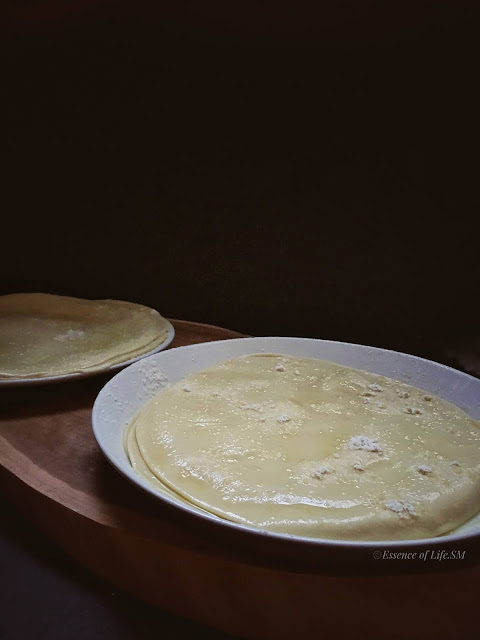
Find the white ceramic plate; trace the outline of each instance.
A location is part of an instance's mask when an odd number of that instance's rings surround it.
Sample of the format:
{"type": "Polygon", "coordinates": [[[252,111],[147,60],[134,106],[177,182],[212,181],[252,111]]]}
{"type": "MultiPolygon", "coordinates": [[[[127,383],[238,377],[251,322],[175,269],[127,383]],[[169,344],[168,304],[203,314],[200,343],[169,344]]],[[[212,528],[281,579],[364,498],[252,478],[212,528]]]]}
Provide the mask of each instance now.
{"type": "Polygon", "coordinates": [[[150,351],[144,354],[113,365],[104,367],[93,371],[89,371],[53,376],[30,378],[13,378],[0,380],[0,387],[7,386],[26,386],[43,384],[61,382],[74,379],[78,379],[109,372],[117,371],[144,358],[160,352],[170,345],[174,338],[175,332],[173,325],[168,321],[168,334],[166,340],[150,351]]]}
{"type": "Polygon", "coordinates": [[[430,549],[480,536],[480,513],[451,534],[435,538],[402,541],[344,541],[306,538],[264,531],[224,520],[155,489],[133,470],[123,449],[122,438],[125,427],[139,410],[168,384],[176,382],[191,373],[235,357],[252,353],[277,353],[322,359],[389,377],[423,389],[457,405],[474,418],[480,419],[480,380],[452,368],[414,356],[383,349],[339,342],[315,339],[271,337],[226,340],[180,347],[142,360],[124,370],[111,379],[100,392],[94,405],[92,417],[93,429],[97,442],[112,465],[129,480],[157,498],[199,518],[225,528],[240,530],[251,536],[262,537],[270,542],[289,541],[311,546],[319,545],[333,552],[341,547],[369,551],[370,557],[377,558],[379,550],[398,549],[430,549]]]}

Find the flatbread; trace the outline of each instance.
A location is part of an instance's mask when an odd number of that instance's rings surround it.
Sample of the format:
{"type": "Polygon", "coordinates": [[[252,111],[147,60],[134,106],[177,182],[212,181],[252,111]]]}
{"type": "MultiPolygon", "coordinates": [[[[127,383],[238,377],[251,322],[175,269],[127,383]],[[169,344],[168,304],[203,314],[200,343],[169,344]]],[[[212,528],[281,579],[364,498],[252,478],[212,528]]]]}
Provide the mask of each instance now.
{"type": "Polygon", "coordinates": [[[142,474],[148,479],[149,474],[180,497],[216,515],[232,521],[267,530],[303,536],[351,540],[398,540],[422,538],[448,533],[480,510],[480,424],[455,406],[426,392],[384,377],[318,360],[271,354],[240,357],[189,376],[166,389],[148,403],[137,416],[130,434],[148,470],[142,474]]]}
{"type": "Polygon", "coordinates": [[[136,357],[148,352],[165,341],[168,336],[170,324],[158,312],[143,305],[115,300],[89,300],[40,293],[0,295],[0,379],[37,378],[100,370],[136,357]]]}
{"type": "MultiPolygon", "coordinates": [[[[127,428],[124,433],[124,438],[123,442],[125,451],[133,468],[137,474],[141,476],[158,491],[170,498],[178,500],[183,498],[157,478],[146,464],[140,451],[138,445],[136,438],[136,420],[134,419],[127,428]]],[[[203,508],[197,507],[201,511],[205,511],[203,508]]]]}

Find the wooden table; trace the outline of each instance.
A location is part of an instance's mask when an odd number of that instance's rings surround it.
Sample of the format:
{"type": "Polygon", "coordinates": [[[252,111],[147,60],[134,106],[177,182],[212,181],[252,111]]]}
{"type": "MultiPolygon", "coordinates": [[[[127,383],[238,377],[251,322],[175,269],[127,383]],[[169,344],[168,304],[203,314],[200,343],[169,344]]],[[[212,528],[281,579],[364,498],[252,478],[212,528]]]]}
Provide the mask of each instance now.
{"type": "MultiPolygon", "coordinates": [[[[111,375],[103,375],[56,385],[4,389],[1,393],[0,454],[2,492],[39,528],[84,565],[122,589],[164,609],[237,635],[253,638],[288,638],[306,633],[361,636],[374,638],[441,637],[470,634],[474,619],[480,573],[477,547],[467,547],[465,560],[459,562],[379,560],[377,572],[349,571],[348,562],[334,557],[324,566],[315,558],[289,556],[283,548],[265,550],[240,535],[219,534],[214,527],[165,506],[127,482],[104,460],[91,431],[91,410],[95,397],[111,375]]],[[[242,336],[237,333],[216,327],[173,320],[177,334],[173,346],[242,336]]]]}

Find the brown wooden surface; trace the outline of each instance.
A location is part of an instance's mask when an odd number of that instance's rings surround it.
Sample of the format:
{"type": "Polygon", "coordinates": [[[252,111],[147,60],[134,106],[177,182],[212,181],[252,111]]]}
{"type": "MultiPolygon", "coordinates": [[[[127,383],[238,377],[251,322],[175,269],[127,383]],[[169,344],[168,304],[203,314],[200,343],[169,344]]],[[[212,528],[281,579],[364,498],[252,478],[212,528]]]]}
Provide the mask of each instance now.
{"type": "MultiPolygon", "coordinates": [[[[348,572],[348,552],[337,558],[332,554],[309,560],[308,549],[301,552],[280,546],[271,552],[265,543],[222,531],[169,509],[128,482],[109,466],[96,444],[91,429],[91,409],[96,395],[111,375],[52,385],[1,390],[0,440],[1,490],[31,521],[87,567],[119,587],[175,613],[244,637],[290,637],[304,633],[354,634],[370,638],[404,638],[415,630],[418,637],[443,637],[470,632],[477,600],[476,590],[480,576],[480,568],[470,562],[479,550],[470,544],[465,561],[378,561],[379,575],[366,570],[348,572]],[[291,560],[304,554],[300,563],[291,560]]],[[[177,334],[172,347],[199,342],[236,337],[240,334],[216,327],[173,320],[177,334]]]]}

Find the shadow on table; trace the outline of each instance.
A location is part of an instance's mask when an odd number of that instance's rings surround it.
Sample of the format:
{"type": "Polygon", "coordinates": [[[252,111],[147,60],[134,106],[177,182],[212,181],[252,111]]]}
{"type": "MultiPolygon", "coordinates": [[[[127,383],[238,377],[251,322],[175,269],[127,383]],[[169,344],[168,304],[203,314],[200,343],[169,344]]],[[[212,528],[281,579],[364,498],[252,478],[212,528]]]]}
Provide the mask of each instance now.
{"type": "Polygon", "coordinates": [[[74,640],[87,637],[92,640],[110,638],[120,640],[180,637],[230,638],[231,636],[166,613],[157,608],[135,600],[84,570],[34,529],[3,499],[0,503],[2,511],[2,528],[0,532],[0,550],[2,561],[2,586],[1,590],[2,612],[0,623],[0,637],[17,640],[34,637],[38,640],[74,640]]]}

